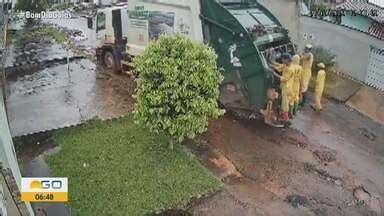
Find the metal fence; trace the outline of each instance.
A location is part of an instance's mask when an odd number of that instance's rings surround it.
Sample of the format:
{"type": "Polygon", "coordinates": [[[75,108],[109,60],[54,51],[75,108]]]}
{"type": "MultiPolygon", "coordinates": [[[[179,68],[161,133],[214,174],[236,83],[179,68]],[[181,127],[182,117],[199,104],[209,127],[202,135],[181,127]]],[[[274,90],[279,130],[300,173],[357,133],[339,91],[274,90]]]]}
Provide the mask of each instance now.
{"type": "Polygon", "coordinates": [[[371,86],[381,90],[384,91],[384,48],[382,49],[379,48],[371,45],[370,50],[370,54],[365,81],[367,84],[371,86]]]}
{"type": "Polygon", "coordinates": [[[0,43],[0,89],[4,90],[5,75],[4,68],[4,63],[5,45],[5,24],[6,19],[5,14],[3,8],[4,5],[1,1],[0,3],[0,43]]]}

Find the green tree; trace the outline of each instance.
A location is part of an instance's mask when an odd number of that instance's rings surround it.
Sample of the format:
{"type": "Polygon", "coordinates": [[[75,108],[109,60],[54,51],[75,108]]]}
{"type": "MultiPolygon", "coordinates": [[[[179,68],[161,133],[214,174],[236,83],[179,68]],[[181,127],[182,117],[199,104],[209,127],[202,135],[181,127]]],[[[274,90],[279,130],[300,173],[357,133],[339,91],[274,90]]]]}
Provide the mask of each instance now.
{"type": "Polygon", "coordinates": [[[217,56],[213,49],[203,44],[193,42],[180,34],[170,36],[163,35],[157,40],[150,43],[144,53],[134,59],[134,66],[139,75],[138,84],[136,95],[137,101],[135,107],[135,115],[138,122],[145,125],[154,132],[165,132],[170,138],[170,146],[172,149],[174,143],[183,141],[186,137],[191,138],[206,131],[209,118],[216,118],[225,113],[224,110],[219,109],[218,103],[219,95],[219,86],[223,78],[217,68],[216,62],[217,56]]]}
{"type": "Polygon", "coordinates": [[[325,64],[327,68],[333,68],[334,65],[335,67],[336,61],[336,55],[331,52],[330,50],[320,46],[316,46],[313,50],[314,59],[313,68],[312,66],[313,71],[318,71],[317,64],[321,62],[325,64]]]}
{"type": "Polygon", "coordinates": [[[18,0],[15,6],[16,10],[24,11],[39,12],[40,12],[47,9],[49,5],[48,4],[48,0],[18,0]]]}

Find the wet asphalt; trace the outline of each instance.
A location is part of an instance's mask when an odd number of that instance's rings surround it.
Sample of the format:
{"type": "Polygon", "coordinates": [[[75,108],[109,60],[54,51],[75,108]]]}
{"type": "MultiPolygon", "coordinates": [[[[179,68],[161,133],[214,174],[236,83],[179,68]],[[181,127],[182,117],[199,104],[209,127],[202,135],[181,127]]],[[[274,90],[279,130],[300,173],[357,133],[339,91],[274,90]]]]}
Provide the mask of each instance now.
{"type": "MultiPolygon", "coordinates": [[[[32,43],[25,41],[10,46],[6,64],[7,72],[6,103],[12,136],[15,137],[77,125],[93,118],[110,118],[119,117],[129,112],[131,104],[124,96],[124,89],[131,90],[132,86],[124,82],[128,77],[117,76],[101,69],[96,63],[75,54],[56,42],[43,38],[40,43],[34,38],[32,43]]],[[[87,43],[82,40],[76,43],[87,43]]],[[[74,20],[73,25],[78,21],[74,20]]]]}
{"type": "Polygon", "coordinates": [[[19,136],[56,129],[58,128],[67,127],[79,124],[96,116],[98,112],[90,106],[90,97],[94,91],[94,86],[96,78],[95,65],[86,59],[69,63],[69,72],[68,65],[63,64],[44,69],[30,75],[19,77],[15,80],[8,81],[7,90],[8,93],[6,101],[12,136],[19,136]]]}

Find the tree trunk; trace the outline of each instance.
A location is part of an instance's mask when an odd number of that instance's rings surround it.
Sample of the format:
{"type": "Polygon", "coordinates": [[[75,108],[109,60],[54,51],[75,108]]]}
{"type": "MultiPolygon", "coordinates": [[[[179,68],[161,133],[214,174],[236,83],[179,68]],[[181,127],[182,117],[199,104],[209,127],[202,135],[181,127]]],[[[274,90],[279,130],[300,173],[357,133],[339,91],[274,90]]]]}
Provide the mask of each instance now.
{"type": "Polygon", "coordinates": [[[169,147],[172,151],[174,149],[174,145],[176,142],[174,138],[171,138],[169,142],[169,147]]]}

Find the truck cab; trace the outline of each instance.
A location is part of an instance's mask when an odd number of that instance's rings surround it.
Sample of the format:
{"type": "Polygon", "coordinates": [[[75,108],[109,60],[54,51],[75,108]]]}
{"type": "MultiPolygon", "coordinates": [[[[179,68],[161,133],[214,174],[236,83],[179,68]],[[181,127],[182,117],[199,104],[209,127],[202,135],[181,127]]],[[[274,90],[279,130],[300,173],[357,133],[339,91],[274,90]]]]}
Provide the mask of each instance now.
{"type": "Polygon", "coordinates": [[[128,34],[128,14],[127,3],[122,4],[109,7],[101,8],[97,10],[94,16],[88,17],[88,28],[93,32],[95,43],[97,48],[96,53],[98,60],[105,68],[114,71],[120,70],[120,62],[122,58],[122,54],[125,50],[126,42],[128,34]]]}
{"type": "Polygon", "coordinates": [[[115,42],[127,37],[128,30],[127,21],[128,13],[127,9],[127,5],[120,5],[122,6],[105,7],[107,8],[98,9],[96,14],[93,18],[95,24],[92,24],[92,28],[94,28],[96,33],[96,38],[97,46],[100,47],[106,44],[115,44],[115,42]]]}

